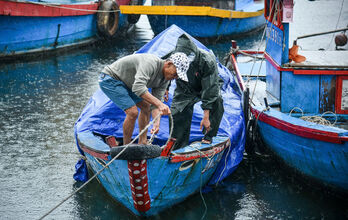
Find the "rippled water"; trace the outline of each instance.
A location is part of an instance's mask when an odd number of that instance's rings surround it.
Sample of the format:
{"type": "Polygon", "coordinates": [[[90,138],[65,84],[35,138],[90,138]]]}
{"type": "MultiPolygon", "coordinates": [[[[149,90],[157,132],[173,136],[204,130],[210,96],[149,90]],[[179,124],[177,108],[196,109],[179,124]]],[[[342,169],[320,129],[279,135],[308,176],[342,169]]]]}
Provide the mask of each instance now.
{"type": "MultiPolygon", "coordinates": [[[[80,185],[73,180],[74,166],[80,155],[76,149],[73,133],[73,125],[89,98],[97,88],[97,77],[102,68],[119,57],[132,53],[154,36],[146,22],[143,18],[129,39],[116,42],[112,45],[97,45],[37,61],[33,60],[0,65],[0,196],[0,219],[38,219],[76,189],[80,185]]],[[[327,192],[297,178],[293,178],[293,174],[277,163],[272,156],[266,157],[245,157],[239,168],[214,191],[204,194],[204,201],[198,193],[184,202],[154,217],[154,219],[200,219],[207,209],[205,219],[341,219],[348,218],[348,202],[336,194],[327,192]]],[[[67,201],[47,217],[47,219],[131,219],[136,218],[114,201],[95,179],[85,188],[67,201]]],[[[334,29],[338,20],[340,1],[306,1],[296,2],[296,9],[302,13],[308,7],[315,15],[297,15],[295,19],[311,20],[320,17],[320,11],[325,12],[331,6],[330,17],[319,27],[313,22],[312,32],[334,29]]],[[[251,48],[258,49],[262,30],[249,36],[237,39],[243,49],[251,48]]],[[[225,41],[207,44],[218,56],[221,60],[229,49],[231,42],[225,41]]],[[[347,3],[345,3],[340,23],[348,21],[347,3]]],[[[306,28],[296,27],[296,34],[302,34],[306,28]]],[[[308,42],[309,47],[315,45],[308,42]]],[[[330,34],[327,39],[333,38],[330,34]]],[[[329,45],[328,41],[322,44],[329,45]]]]}

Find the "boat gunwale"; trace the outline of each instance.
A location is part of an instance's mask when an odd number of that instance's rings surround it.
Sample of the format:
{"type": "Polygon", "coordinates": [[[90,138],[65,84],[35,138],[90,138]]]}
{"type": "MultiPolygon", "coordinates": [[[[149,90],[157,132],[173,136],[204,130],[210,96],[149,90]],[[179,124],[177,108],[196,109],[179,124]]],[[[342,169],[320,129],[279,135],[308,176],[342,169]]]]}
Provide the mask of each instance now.
{"type": "MultiPolygon", "coordinates": [[[[322,125],[322,129],[318,129],[312,128],[305,126],[305,121],[296,117],[288,116],[300,122],[303,121],[302,125],[292,123],[292,122],[280,119],[280,118],[275,116],[270,114],[272,113],[266,111],[262,111],[256,107],[251,107],[251,111],[254,116],[260,121],[270,125],[276,128],[298,136],[311,139],[315,139],[321,141],[334,143],[339,144],[343,144],[348,141],[348,132],[343,129],[334,127],[334,128],[343,131],[341,132],[337,131],[337,132],[332,131],[324,130],[324,128],[329,126],[322,125]]],[[[278,110],[279,114],[283,114],[287,116],[287,114],[279,111],[278,110]]],[[[311,124],[313,123],[307,122],[311,124]]]]}
{"type": "Polygon", "coordinates": [[[172,15],[195,16],[206,16],[232,19],[233,18],[247,18],[256,17],[260,16],[264,14],[264,10],[263,9],[251,12],[238,11],[225,9],[219,9],[207,6],[176,6],[172,5],[168,6],[150,6],[128,5],[120,5],[120,9],[122,14],[135,14],[158,15],[172,15]]]}
{"type": "MultiPolygon", "coordinates": [[[[199,158],[208,158],[217,154],[229,147],[231,147],[231,143],[230,138],[227,137],[226,140],[217,143],[207,148],[193,150],[188,152],[176,153],[172,151],[168,156],[159,156],[155,158],[159,158],[168,159],[170,160],[170,162],[174,163],[193,160],[199,158]]],[[[110,155],[110,150],[102,150],[96,149],[92,147],[80,140],[78,133],[76,136],[77,142],[82,151],[86,152],[94,157],[102,159],[107,161],[112,159],[110,155]]],[[[83,133],[88,133],[93,135],[94,136],[93,132],[87,131],[89,132],[80,132],[83,133]]],[[[102,142],[106,145],[109,146],[106,143],[102,142]]]]}

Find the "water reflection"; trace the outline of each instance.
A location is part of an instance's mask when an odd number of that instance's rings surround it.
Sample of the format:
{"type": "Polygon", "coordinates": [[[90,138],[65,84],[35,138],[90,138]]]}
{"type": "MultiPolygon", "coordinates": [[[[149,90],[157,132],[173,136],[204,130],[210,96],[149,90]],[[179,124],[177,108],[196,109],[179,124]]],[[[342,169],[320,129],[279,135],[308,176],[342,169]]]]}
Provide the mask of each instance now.
{"type": "MultiPolygon", "coordinates": [[[[0,191],[2,195],[0,199],[0,216],[9,219],[18,218],[35,219],[42,215],[75,189],[71,187],[74,183],[72,176],[75,163],[79,156],[75,146],[73,134],[73,125],[89,98],[97,88],[97,76],[104,66],[114,61],[119,57],[129,54],[140,47],[144,42],[136,38],[141,37],[145,42],[152,38],[152,33],[147,31],[134,29],[135,38],[128,40],[93,45],[83,49],[45,58],[39,61],[34,59],[24,62],[14,62],[0,65],[0,150],[1,156],[0,169],[2,173],[0,180],[0,191]]],[[[84,209],[83,202],[71,199],[48,217],[55,219],[71,219],[75,212],[75,207],[84,209]]],[[[92,210],[95,216],[99,216],[99,206],[92,210]]],[[[109,209],[115,210],[112,202],[109,209]]],[[[95,183],[88,187],[100,186],[95,183]]],[[[86,200],[92,203],[94,200],[86,200]]]]}

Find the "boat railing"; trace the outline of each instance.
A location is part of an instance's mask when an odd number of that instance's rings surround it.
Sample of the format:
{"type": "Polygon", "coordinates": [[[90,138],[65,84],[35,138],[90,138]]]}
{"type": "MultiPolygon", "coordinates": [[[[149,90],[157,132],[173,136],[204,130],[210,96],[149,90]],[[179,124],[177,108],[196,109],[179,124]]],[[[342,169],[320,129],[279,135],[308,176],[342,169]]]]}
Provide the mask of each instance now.
{"type": "Polygon", "coordinates": [[[297,45],[297,41],[300,39],[301,39],[317,36],[333,33],[339,32],[343,32],[344,30],[344,32],[348,30],[348,27],[344,28],[343,28],[330,31],[315,33],[301,36],[296,38],[296,40],[294,40],[293,45],[297,45]]]}

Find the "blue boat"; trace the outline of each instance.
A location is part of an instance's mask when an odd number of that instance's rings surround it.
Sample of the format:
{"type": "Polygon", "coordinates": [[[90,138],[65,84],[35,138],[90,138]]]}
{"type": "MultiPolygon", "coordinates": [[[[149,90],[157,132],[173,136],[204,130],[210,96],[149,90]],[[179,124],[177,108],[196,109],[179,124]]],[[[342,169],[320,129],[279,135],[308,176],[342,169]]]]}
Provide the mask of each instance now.
{"type": "Polygon", "coordinates": [[[153,0],[151,6],[121,6],[121,12],[127,14],[146,14],[148,18],[153,31],[156,35],[171,25],[174,24],[180,27],[193,37],[200,38],[210,38],[225,37],[233,35],[237,35],[247,33],[262,28],[265,24],[265,20],[263,16],[263,10],[264,6],[262,2],[254,2],[254,0],[207,1],[178,0],[172,1],[165,1],[153,0]]]}
{"type": "Polygon", "coordinates": [[[137,1],[125,0],[110,1],[74,0],[33,0],[27,1],[5,0],[0,0],[0,28],[1,32],[0,39],[0,59],[9,59],[24,55],[53,51],[70,47],[75,47],[92,43],[99,39],[109,39],[119,35],[130,27],[130,24],[135,24],[140,17],[136,15],[124,15],[119,13],[119,5],[128,4],[142,4],[142,0],[137,1]]]}
{"type": "MultiPolygon", "coordinates": [[[[299,50],[301,39],[332,33],[346,31],[348,28],[341,29],[320,33],[310,34],[298,37],[289,49],[289,23],[292,17],[293,3],[289,1],[270,0],[265,6],[267,23],[266,36],[266,47],[264,52],[260,53],[256,51],[239,51],[235,45],[232,49],[231,61],[237,74],[242,75],[247,75],[252,72],[253,66],[261,66],[265,61],[265,80],[251,79],[247,87],[254,91],[250,97],[250,107],[253,118],[249,123],[250,127],[256,129],[265,145],[269,149],[283,162],[301,176],[318,183],[322,186],[340,191],[348,192],[348,78],[348,51],[343,48],[331,51],[323,50],[311,51],[299,50]],[[249,71],[241,73],[240,69],[245,69],[245,63],[240,65],[246,57],[258,56],[266,59],[249,64],[249,71]],[[273,5],[281,6],[281,10],[272,10],[273,5]]],[[[341,33],[336,36],[337,49],[347,43],[347,36],[341,33]]]]}
{"type": "MultiPolygon", "coordinates": [[[[245,139],[245,125],[240,93],[238,82],[226,67],[218,63],[219,73],[224,82],[221,92],[224,100],[225,112],[218,133],[211,144],[203,144],[199,141],[204,137],[199,127],[203,114],[198,102],[194,108],[194,114],[191,127],[190,144],[184,148],[172,150],[173,141],[170,137],[169,120],[168,116],[163,116],[161,120],[160,131],[154,139],[153,144],[140,146],[136,145],[112,147],[123,137],[122,126],[125,115],[123,111],[117,108],[107,96],[98,89],[85,107],[75,125],[75,134],[79,151],[85,156],[86,161],[108,193],[117,201],[123,205],[136,215],[141,216],[152,216],[184,200],[189,196],[201,190],[206,185],[216,185],[234,171],[243,158],[245,139]],[[101,171],[105,165],[109,163],[115,156],[119,156],[105,170],[101,171]],[[122,149],[126,149],[124,153],[118,155],[122,149]]],[[[135,53],[151,53],[161,57],[174,50],[177,39],[185,32],[177,26],[173,25],[142,47],[135,53]]],[[[176,81],[173,81],[169,91],[169,100],[166,104],[170,105],[176,81]]],[[[208,50],[203,44],[193,38],[192,39],[200,49],[208,50]]],[[[133,134],[133,139],[140,133],[137,126],[133,134]]],[[[83,160],[78,162],[77,168],[84,167],[83,160]]],[[[80,175],[79,170],[77,170],[76,176],[80,175]]],[[[148,133],[149,139],[152,134],[148,133]]]]}

